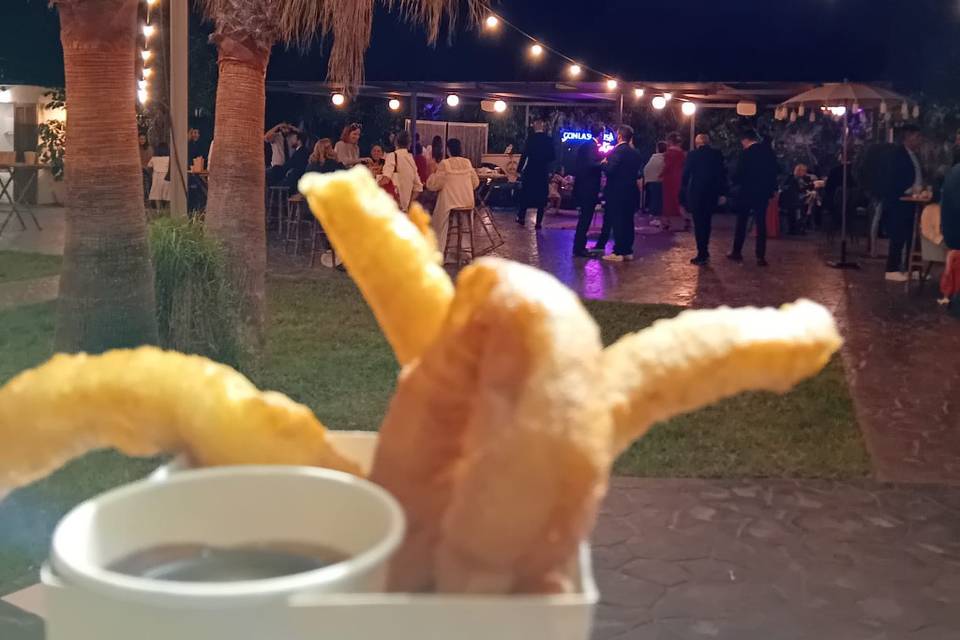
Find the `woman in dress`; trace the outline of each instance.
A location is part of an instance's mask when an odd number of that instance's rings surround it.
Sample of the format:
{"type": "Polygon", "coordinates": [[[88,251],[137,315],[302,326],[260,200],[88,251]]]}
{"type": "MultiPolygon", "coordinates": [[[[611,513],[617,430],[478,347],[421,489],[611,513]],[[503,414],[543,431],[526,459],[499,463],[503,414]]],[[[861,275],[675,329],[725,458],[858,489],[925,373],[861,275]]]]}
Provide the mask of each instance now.
{"type": "Polygon", "coordinates": [[[430,176],[427,182],[427,189],[439,192],[432,220],[432,225],[437,237],[440,248],[446,248],[449,226],[449,218],[450,210],[456,208],[473,208],[475,204],[475,191],[479,184],[479,178],[469,159],[462,157],[462,145],[459,139],[451,138],[447,143],[449,157],[440,162],[436,172],[430,176]]]}
{"type": "MultiPolygon", "coordinates": [[[[683,168],[687,156],[681,147],[682,139],[679,133],[670,133],[667,138],[667,148],[664,154],[664,162],[662,174],[663,209],[661,218],[663,230],[669,230],[675,226],[679,226],[684,220],[680,202],[680,197],[683,168]]],[[[686,221],[685,230],[689,230],[689,221],[686,221]]]]}
{"type": "Polygon", "coordinates": [[[402,211],[407,211],[415,195],[423,191],[423,185],[419,175],[416,163],[414,158],[408,149],[410,142],[409,132],[403,131],[397,135],[396,143],[397,147],[393,153],[387,155],[381,179],[388,181],[394,185],[399,205],[402,211]]]}
{"type": "Polygon", "coordinates": [[[152,180],[149,198],[154,208],[159,208],[162,204],[170,202],[170,186],[169,171],[170,165],[169,150],[166,144],[161,144],[156,147],[155,154],[147,163],[148,168],[152,171],[152,180]]]}
{"type": "Polygon", "coordinates": [[[342,132],[340,140],[336,143],[335,148],[337,158],[345,167],[350,168],[360,163],[360,159],[359,141],[361,134],[361,125],[357,123],[353,123],[345,126],[342,132]]]}
{"type": "Polygon", "coordinates": [[[138,138],[138,143],[141,163],[144,198],[146,200],[150,190],[151,183],[148,167],[149,163],[154,154],[154,150],[152,146],[149,142],[146,134],[141,133],[138,138]]]}

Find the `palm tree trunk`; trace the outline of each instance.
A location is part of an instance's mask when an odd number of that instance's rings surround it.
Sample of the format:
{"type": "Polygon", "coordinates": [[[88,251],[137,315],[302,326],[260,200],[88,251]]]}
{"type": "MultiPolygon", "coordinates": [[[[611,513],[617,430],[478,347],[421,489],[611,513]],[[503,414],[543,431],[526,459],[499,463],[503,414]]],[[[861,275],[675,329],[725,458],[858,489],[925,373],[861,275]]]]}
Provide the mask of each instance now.
{"type": "Polygon", "coordinates": [[[66,180],[67,198],[65,252],[55,339],[56,350],[98,352],[108,349],[157,342],[153,272],[150,259],[143,199],[142,175],[137,144],[135,59],[137,52],[137,0],[62,0],[59,5],[69,113],[66,125],[66,180]]]}
{"type": "Polygon", "coordinates": [[[266,241],[264,213],[265,173],[263,159],[263,128],[265,113],[265,74],[270,51],[226,36],[219,41],[219,76],[216,104],[216,114],[206,216],[206,230],[224,246],[231,278],[241,295],[241,315],[247,341],[255,345],[261,344],[265,305],[266,241]]]}

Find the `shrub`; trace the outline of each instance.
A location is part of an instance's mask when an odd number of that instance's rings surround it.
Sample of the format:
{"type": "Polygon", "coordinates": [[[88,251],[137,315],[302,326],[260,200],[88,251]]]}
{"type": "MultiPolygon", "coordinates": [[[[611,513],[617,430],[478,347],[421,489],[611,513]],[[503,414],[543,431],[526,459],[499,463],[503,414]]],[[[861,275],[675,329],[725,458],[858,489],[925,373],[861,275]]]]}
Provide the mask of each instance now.
{"type": "Polygon", "coordinates": [[[225,264],[221,248],[216,242],[205,236],[201,222],[181,218],[161,217],[150,222],[150,241],[155,272],[156,303],[161,346],[187,353],[195,353],[237,367],[243,354],[239,336],[238,307],[239,299],[225,275],[225,264]]]}

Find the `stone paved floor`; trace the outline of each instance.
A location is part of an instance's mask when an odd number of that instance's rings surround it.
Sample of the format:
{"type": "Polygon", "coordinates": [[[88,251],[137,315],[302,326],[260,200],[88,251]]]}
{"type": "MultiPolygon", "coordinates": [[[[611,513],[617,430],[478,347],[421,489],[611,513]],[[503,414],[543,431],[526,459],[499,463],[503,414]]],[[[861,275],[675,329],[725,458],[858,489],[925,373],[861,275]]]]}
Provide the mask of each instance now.
{"type": "Polygon", "coordinates": [[[865,482],[850,484],[832,482],[656,480],[617,478],[602,511],[601,524],[594,538],[595,574],[603,597],[593,640],[935,640],[960,638],[960,492],[945,488],[908,488],[865,482]]]}

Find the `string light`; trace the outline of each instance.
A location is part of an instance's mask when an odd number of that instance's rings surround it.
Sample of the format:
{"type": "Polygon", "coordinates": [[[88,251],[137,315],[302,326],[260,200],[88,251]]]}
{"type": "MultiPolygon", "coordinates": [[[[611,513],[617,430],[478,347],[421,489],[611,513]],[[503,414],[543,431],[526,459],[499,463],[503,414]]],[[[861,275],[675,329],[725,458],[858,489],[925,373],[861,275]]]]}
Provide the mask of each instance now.
{"type": "Polygon", "coordinates": [[[637,99],[644,97],[645,93],[645,89],[641,88],[635,88],[634,90],[634,94],[637,99]]]}
{"type": "Polygon", "coordinates": [[[138,80],[138,89],[142,91],[144,91],[148,88],[148,84],[147,80],[138,80]]]}
{"type": "Polygon", "coordinates": [[[398,111],[401,106],[400,100],[395,98],[389,100],[388,105],[389,109],[393,111],[398,111]]]}
{"type": "Polygon", "coordinates": [[[507,109],[507,103],[502,100],[496,100],[494,104],[494,111],[498,113],[504,113],[507,109]]]}
{"type": "Polygon", "coordinates": [[[146,0],[146,5],[147,3],[148,7],[152,7],[156,2],[158,0],[146,0]]]}
{"type": "Polygon", "coordinates": [[[673,99],[673,93],[669,92],[664,92],[663,97],[665,101],[669,101],[673,99]]]}
{"type": "Polygon", "coordinates": [[[153,72],[153,68],[146,67],[142,70],[142,74],[145,79],[149,79],[153,72]]]}
{"type": "Polygon", "coordinates": [[[490,15],[485,19],[485,24],[486,28],[490,30],[494,30],[498,28],[500,22],[496,15],[490,15]]]}
{"type": "Polygon", "coordinates": [[[143,27],[143,33],[146,38],[150,38],[153,34],[155,30],[155,26],[146,23],[143,27]]]}
{"type": "Polygon", "coordinates": [[[144,49],[139,53],[143,62],[141,77],[137,77],[137,97],[140,104],[144,105],[150,100],[149,87],[149,79],[153,72],[152,68],[146,66],[153,56],[153,52],[150,49],[150,39],[156,32],[156,28],[151,22],[151,11],[158,0],[145,0],[146,6],[145,24],[143,24],[141,29],[144,37],[144,49]]]}
{"type": "Polygon", "coordinates": [[[569,68],[569,74],[573,77],[577,77],[581,74],[582,70],[581,66],[578,64],[571,64],[569,68]]]}
{"type": "Polygon", "coordinates": [[[345,96],[341,93],[334,93],[331,97],[332,104],[338,107],[343,105],[346,101],[345,96]]]}
{"type": "Polygon", "coordinates": [[[681,110],[684,115],[689,117],[694,115],[697,111],[697,107],[695,103],[691,102],[684,102],[682,105],[681,110]]]}
{"type": "Polygon", "coordinates": [[[449,94],[446,99],[447,105],[451,107],[456,107],[460,104],[460,99],[458,95],[454,94],[449,94]]]}
{"type": "Polygon", "coordinates": [[[141,56],[144,62],[145,62],[149,61],[152,56],[152,52],[149,50],[144,50],[142,51],[141,52],[141,56]]]}
{"type": "Polygon", "coordinates": [[[617,89],[618,87],[618,81],[615,79],[611,78],[606,81],[606,86],[609,91],[613,91],[617,89]]]}
{"type": "Polygon", "coordinates": [[[655,96],[652,100],[652,105],[655,109],[659,110],[663,110],[666,106],[667,102],[666,98],[663,96],[655,96]]]}
{"type": "Polygon", "coordinates": [[[146,104],[149,100],[149,92],[145,89],[139,89],[138,92],[138,99],[141,104],[146,104]]]}
{"type": "Polygon", "coordinates": [[[543,47],[539,43],[535,43],[530,47],[529,52],[532,57],[537,58],[541,57],[543,53],[543,47]]]}

